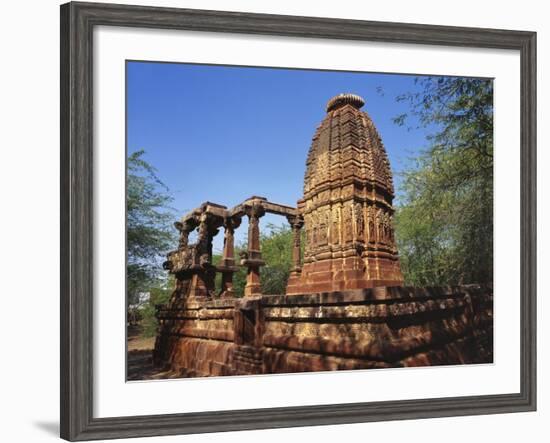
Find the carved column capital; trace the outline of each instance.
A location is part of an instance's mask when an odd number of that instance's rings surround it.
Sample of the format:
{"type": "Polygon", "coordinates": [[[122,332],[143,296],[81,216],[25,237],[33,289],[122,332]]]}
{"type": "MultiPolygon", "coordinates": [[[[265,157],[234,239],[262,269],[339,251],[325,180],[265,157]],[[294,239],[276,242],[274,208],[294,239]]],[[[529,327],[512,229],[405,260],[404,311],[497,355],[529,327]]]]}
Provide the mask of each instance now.
{"type": "Polygon", "coordinates": [[[188,233],[194,230],[199,222],[198,218],[194,217],[190,218],[186,218],[180,221],[176,221],[174,224],[175,228],[180,232],[186,232],[188,233]]]}
{"type": "Polygon", "coordinates": [[[253,203],[245,206],[244,211],[247,216],[251,219],[257,219],[265,215],[265,210],[264,206],[260,203],[255,202],[253,203]]]}
{"type": "Polygon", "coordinates": [[[223,225],[225,229],[233,232],[236,229],[240,226],[242,219],[240,216],[234,215],[233,216],[229,216],[225,217],[223,221],[223,225]]]}
{"type": "Polygon", "coordinates": [[[287,220],[293,229],[298,229],[298,230],[302,228],[304,224],[304,220],[302,216],[300,215],[287,215],[287,220]]]}

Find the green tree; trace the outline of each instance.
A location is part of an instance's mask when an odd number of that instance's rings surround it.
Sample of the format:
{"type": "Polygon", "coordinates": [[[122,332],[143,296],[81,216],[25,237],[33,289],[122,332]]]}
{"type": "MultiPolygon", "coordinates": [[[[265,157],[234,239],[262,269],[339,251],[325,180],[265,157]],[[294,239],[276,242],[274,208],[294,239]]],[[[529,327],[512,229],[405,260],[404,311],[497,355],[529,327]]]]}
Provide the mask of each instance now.
{"type": "Polygon", "coordinates": [[[140,294],[151,292],[152,288],[162,288],[166,282],[166,275],[161,266],[164,255],[174,245],[175,237],[172,222],[174,218],[173,211],[170,206],[172,199],[168,189],[157,176],[157,171],[144,158],[145,151],[141,150],[129,155],[127,163],[127,227],[126,231],[127,239],[127,297],[128,305],[140,305],[140,294]]]}
{"type": "Polygon", "coordinates": [[[262,292],[265,294],[285,294],[287,283],[292,265],[292,231],[288,225],[277,226],[272,224],[268,224],[266,233],[261,235],[260,242],[263,260],[267,263],[262,268],[260,276],[261,278],[262,292]]]}
{"type": "MultiPolygon", "coordinates": [[[[233,285],[235,296],[240,297],[244,296],[244,290],[246,283],[246,269],[244,266],[240,266],[238,271],[234,273],[233,280],[233,285]]],[[[246,241],[243,242],[243,243],[236,246],[235,249],[235,259],[237,264],[240,264],[240,253],[247,250],[246,241]]]]}
{"type": "Polygon", "coordinates": [[[432,133],[428,138],[428,146],[402,175],[402,183],[396,210],[396,235],[406,283],[414,285],[431,285],[454,284],[492,281],[493,251],[493,86],[491,80],[447,77],[427,77],[418,80],[421,92],[405,94],[397,99],[410,105],[410,112],[396,117],[395,122],[400,125],[408,124],[412,115],[421,126],[431,128],[432,133]]]}
{"type": "Polygon", "coordinates": [[[174,288],[175,283],[173,277],[170,277],[161,285],[147,289],[150,295],[149,300],[141,306],[140,310],[141,320],[141,328],[142,326],[141,335],[144,337],[151,337],[156,335],[158,323],[155,315],[156,311],[155,305],[166,304],[169,300],[174,288]]]}

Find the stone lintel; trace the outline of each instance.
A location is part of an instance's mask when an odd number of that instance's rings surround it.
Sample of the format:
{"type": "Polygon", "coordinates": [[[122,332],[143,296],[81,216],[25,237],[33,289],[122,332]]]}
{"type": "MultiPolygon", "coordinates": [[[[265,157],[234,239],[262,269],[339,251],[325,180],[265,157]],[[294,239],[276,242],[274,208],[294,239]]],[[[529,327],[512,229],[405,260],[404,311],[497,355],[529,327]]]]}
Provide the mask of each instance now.
{"type": "Polygon", "coordinates": [[[211,201],[207,201],[201,204],[201,209],[214,208],[223,209],[227,209],[227,207],[223,205],[217,203],[209,202],[211,201]]]}

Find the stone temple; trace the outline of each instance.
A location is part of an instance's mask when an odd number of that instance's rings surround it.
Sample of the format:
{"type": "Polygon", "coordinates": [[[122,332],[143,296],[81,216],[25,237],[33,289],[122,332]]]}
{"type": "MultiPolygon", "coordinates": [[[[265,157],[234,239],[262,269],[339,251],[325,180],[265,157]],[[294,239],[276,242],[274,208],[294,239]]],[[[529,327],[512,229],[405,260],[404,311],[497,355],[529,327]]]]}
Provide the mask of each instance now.
{"type": "Polygon", "coordinates": [[[303,219],[306,233],[304,264],[300,273],[295,273],[289,281],[287,294],[336,291],[384,286],[400,286],[403,282],[399,264],[392,223],[393,213],[392,202],[394,194],[391,170],[382,141],[370,117],[359,109],[365,104],[361,97],[350,94],[342,94],[331,99],[327,106],[327,114],[314,135],[306,164],[303,199],[298,202],[298,211],[303,219]]]}
{"type": "Polygon", "coordinates": [[[157,306],[158,330],[153,358],[154,365],[180,377],[259,374],[349,369],[358,369],[493,362],[493,296],[491,287],[473,284],[453,287],[423,288],[404,287],[393,226],[393,186],[390,165],[381,139],[371,118],[362,109],[365,100],[355,94],[341,94],[328,101],[325,117],[315,132],[307,158],[303,197],[294,208],[272,202],[263,197],[253,196],[232,208],[207,201],[174,224],[180,233],[178,248],[169,253],[164,267],[175,276],[176,286],[168,304],[157,306]],[[260,280],[261,267],[265,265],[260,248],[260,218],[268,212],[287,218],[293,232],[293,264],[285,294],[263,295],[260,280]],[[234,257],[234,234],[245,215],[248,219],[248,247],[239,260],[234,257]],[[246,267],[247,275],[244,297],[234,297],[233,276],[240,266],[246,267]],[[212,240],[222,229],[224,237],[223,258],[217,266],[212,263],[212,240]],[[189,234],[197,232],[197,243],[189,244],[189,234]],[[215,279],[221,273],[221,291],[216,291],[215,279]],[[305,240],[302,258],[302,236],[305,240]]]}

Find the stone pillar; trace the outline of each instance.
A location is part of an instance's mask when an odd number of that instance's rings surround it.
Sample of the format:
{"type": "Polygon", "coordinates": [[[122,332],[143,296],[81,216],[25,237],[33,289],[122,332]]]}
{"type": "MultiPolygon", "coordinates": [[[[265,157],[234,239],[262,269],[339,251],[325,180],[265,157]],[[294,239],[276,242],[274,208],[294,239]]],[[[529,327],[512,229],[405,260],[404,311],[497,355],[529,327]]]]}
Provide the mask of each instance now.
{"type": "Polygon", "coordinates": [[[249,222],[248,233],[248,250],[244,258],[241,262],[242,265],[247,266],[247,277],[244,296],[252,296],[261,294],[260,275],[260,267],[266,263],[261,259],[260,242],[259,218],[265,214],[264,208],[260,204],[255,203],[247,207],[245,212],[248,217],[249,222]]]}
{"type": "Polygon", "coordinates": [[[287,219],[292,228],[293,236],[292,259],[293,263],[287,283],[286,294],[290,293],[294,294],[298,293],[301,282],[302,265],[301,248],[301,229],[305,223],[301,216],[288,216],[287,219]]]}
{"type": "Polygon", "coordinates": [[[208,235],[207,248],[207,254],[208,256],[207,260],[209,265],[212,265],[213,253],[213,238],[219,233],[219,229],[218,229],[214,227],[209,227],[208,235]]]}
{"type": "Polygon", "coordinates": [[[299,216],[288,216],[287,219],[292,228],[293,236],[293,242],[292,257],[293,265],[291,269],[291,274],[300,274],[302,265],[301,250],[301,228],[303,227],[304,223],[303,219],[299,216]]]}
{"type": "Polygon", "coordinates": [[[192,276],[191,280],[189,293],[191,298],[211,296],[215,288],[215,271],[211,265],[211,256],[212,234],[209,224],[209,219],[208,214],[204,213],[199,217],[198,236],[198,240],[196,246],[196,253],[195,264],[198,268],[192,276]]]}
{"type": "Polygon", "coordinates": [[[179,232],[180,234],[179,240],[178,247],[179,250],[183,250],[187,248],[188,246],[188,238],[190,233],[192,229],[185,224],[180,222],[175,222],[174,225],[179,232]]]}
{"type": "Polygon", "coordinates": [[[209,257],[209,246],[211,243],[209,228],[208,223],[208,214],[204,213],[200,216],[198,230],[197,249],[198,257],[200,265],[207,265],[209,257]]]}
{"type": "Polygon", "coordinates": [[[223,297],[234,297],[233,284],[233,275],[238,269],[235,264],[234,253],[234,230],[239,227],[241,221],[240,217],[229,217],[224,220],[224,226],[225,230],[224,235],[224,244],[222,260],[218,269],[222,274],[222,284],[220,296],[223,297]]]}

